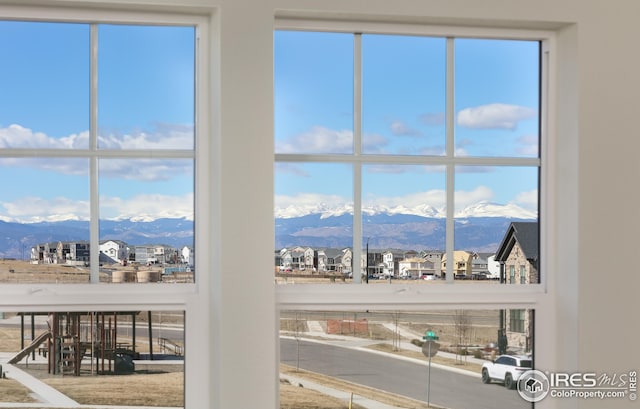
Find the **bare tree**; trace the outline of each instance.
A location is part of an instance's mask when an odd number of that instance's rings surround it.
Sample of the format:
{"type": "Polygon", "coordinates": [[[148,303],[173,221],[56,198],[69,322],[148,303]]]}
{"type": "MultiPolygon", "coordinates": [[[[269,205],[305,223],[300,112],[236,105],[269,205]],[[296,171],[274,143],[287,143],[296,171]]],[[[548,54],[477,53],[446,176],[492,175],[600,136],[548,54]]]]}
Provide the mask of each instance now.
{"type": "MultiPolygon", "coordinates": [[[[467,335],[470,330],[472,326],[471,318],[467,310],[456,310],[453,317],[455,331],[455,335],[458,341],[456,348],[456,361],[459,355],[461,356],[467,335]]],[[[460,356],[460,361],[463,359],[460,356]]]]}
{"type": "Polygon", "coordinates": [[[400,340],[401,342],[399,327],[400,312],[396,311],[392,313],[392,317],[394,325],[393,344],[393,351],[399,351],[400,349],[400,340]]]}

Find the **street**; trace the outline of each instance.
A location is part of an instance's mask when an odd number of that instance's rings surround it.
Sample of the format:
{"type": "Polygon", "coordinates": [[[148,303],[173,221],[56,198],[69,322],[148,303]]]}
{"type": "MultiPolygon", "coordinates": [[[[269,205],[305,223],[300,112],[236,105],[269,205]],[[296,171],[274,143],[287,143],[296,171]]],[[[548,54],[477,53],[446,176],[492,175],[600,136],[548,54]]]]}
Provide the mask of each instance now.
{"type": "MultiPolygon", "coordinates": [[[[299,341],[299,351],[297,351],[296,340],[281,338],[281,362],[295,367],[316,372],[427,402],[427,378],[428,368],[426,364],[419,364],[373,353],[316,342],[299,341]],[[299,352],[299,362],[297,358],[299,352]]],[[[524,409],[531,408],[531,404],[523,400],[515,390],[508,390],[500,384],[483,385],[479,377],[470,376],[432,366],[430,373],[430,403],[453,409],[524,409]]]]}

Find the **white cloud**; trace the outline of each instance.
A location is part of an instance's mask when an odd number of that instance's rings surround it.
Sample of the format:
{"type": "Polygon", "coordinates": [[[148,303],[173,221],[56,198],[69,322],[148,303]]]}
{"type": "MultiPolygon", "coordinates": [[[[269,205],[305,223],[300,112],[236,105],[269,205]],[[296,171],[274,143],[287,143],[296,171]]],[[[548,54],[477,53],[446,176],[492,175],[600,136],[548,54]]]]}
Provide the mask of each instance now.
{"type": "Polygon", "coordinates": [[[539,206],[538,190],[530,190],[532,191],[522,192],[517,195],[514,200],[513,203],[524,208],[528,210],[537,212],[539,206]]]}
{"type": "Polygon", "coordinates": [[[530,108],[514,105],[495,103],[471,108],[464,109],[458,112],[457,117],[457,123],[461,126],[476,129],[504,129],[513,130],[517,128],[518,122],[535,117],[537,112],[530,108]]]}
{"type": "Polygon", "coordinates": [[[397,120],[391,123],[391,131],[394,135],[399,136],[419,136],[422,134],[419,130],[408,127],[404,122],[397,120]]]}
{"type": "Polygon", "coordinates": [[[59,149],[76,149],[80,148],[87,149],[89,145],[89,135],[88,131],[75,134],[60,138],[53,138],[41,132],[35,132],[30,129],[17,124],[12,124],[5,128],[0,128],[0,148],[59,149]]]}
{"type": "MultiPolygon", "coordinates": [[[[159,123],[152,131],[137,130],[133,132],[122,134],[115,132],[109,133],[102,131],[98,137],[100,148],[117,150],[124,149],[191,149],[194,145],[194,133],[193,126],[187,125],[169,124],[159,123]]],[[[51,137],[41,132],[37,132],[17,124],[13,124],[0,129],[0,148],[58,149],[89,149],[89,131],[85,131],[58,138],[51,137]]]]}
{"type": "MultiPolygon", "coordinates": [[[[117,150],[124,149],[188,149],[193,148],[193,126],[166,124],[158,124],[154,133],[140,132],[122,135],[111,134],[100,138],[100,148],[117,150]]],[[[183,174],[193,171],[192,160],[152,160],[148,159],[124,160],[111,159],[100,161],[100,168],[101,176],[109,176],[114,175],[120,178],[149,181],[166,180],[177,174],[183,174]]],[[[89,149],[89,132],[86,131],[60,138],[54,138],[40,132],[35,132],[19,125],[14,124],[4,128],[0,128],[0,148],[13,149],[21,148],[26,149],[89,149]]],[[[6,166],[39,169],[66,175],[88,175],[88,162],[84,159],[58,159],[52,158],[46,159],[39,158],[0,158],[0,166],[6,166]]]]}
{"type": "Polygon", "coordinates": [[[494,192],[489,188],[485,186],[478,186],[473,190],[469,191],[457,190],[455,193],[455,199],[456,209],[460,209],[481,202],[491,201],[494,196],[494,192]]]}
{"type": "Polygon", "coordinates": [[[101,219],[118,220],[151,221],[160,218],[185,218],[189,220],[193,220],[194,202],[194,195],[191,193],[180,196],[157,194],[141,194],[128,199],[124,199],[116,197],[100,197],[101,219]]]}
{"type": "MultiPolygon", "coordinates": [[[[490,217],[494,216],[535,218],[537,214],[537,191],[524,192],[517,196],[514,201],[507,203],[497,203],[493,202],[495,195],[491,188],[484,186],[479,186],[469,191],[459,190],[455,192],[455,211],[456,217],[490,217]]],[[[373,195],[363,198],[363,214],[410,214],[428,217],[446,217],[446,196],[444,190],[433,189],[433,190],[411,193],[401,196],[379,196],[373,195]]],[[[305,194],[299,194],[294,196],[276,195],[275,200],[275,218],[282,218],[300,217],[313,214],[320,214],[322,218],[334,215],[353,214],[353,204],[351,200],[337,195],[305,194]]]]}
{"type": "Polygon", "coordinates": [[[353,152],[353,132],[350,130],[334,130],[320,126],[316,126],[306,132],[284,141],[276,140],[276,153],[349,153],[353,152]]]}
{"type": "Polygon", "coordinates": [[[107,177],[116,178],[124,180],[150,181],[167,181],[179,175],[187,175],[193,172],[193,161],[188,159],[106,159],[100,161],[99,168],[101,177],[107,177]]]}
{"type": "Polygon", "coordinates": [[[127,134],[109,133],[105,131],[101,131],[98,137],[99,141],[99,147],[105,149],[123,150],[130,149],[192,149],[194,146],[194,131],[193,126],[188,125],[170,124],[160,123],[150,132],[139,130],[127,134]]]}
{"type": "MultiPolygon", "coordinates": [[[[150,221],[160,218],[185,218],[193,221],[193,210],[194,198],[192,193],[181,196],[177,196],[157,194],[141,194],[127,199],[103,196],[100,197],[100,218],[107,220],[121,220],[150,221]]],[[[3,209],[0,220],[10,222],[28,223],[66,221],[71,220],[89,220],[89,201],[77,200],[61,197],[50,199],[31,197],[23,197],[12,202],[0,202],[0,209],[3,209]]]]}
{"type": "Polygon", "coordinates": [[[363,135],[362,144],[363,148],[363,152],[370,154],[382,154],[387,153],[386,149],[388,145],[388,139],[381,135],[373,133],[368,133],[363,135]]]}
{"type": "Polygon", "coordinates": [[[537,156],[539,151],[539,141],[537,135],[525,135],[517,139],[519,146],[517,149],[517,153],[522,155],[529,156],[537,156]]]}
{"type": "Polygon", "coordinates": [[[11,202],[1,202],[0,207],[4,208],[3,214],[0,219],[4,221],[11,222],[31,223],[48,221],[51,222],[69,220],[89,220],[89,205],[88,201],[74,200],[62,197],[58,197],[51,199],[47,199],[31,196],[33,197],[23,197],[11,202]]]}
{"type": "MultiPolygon", "coordinates": [[[[54,183],[63,191],[70,188],[69,181],[65,176],[86,176],[89,172],[89,163],[86,158],[6,157],[0,159],[0,168],[13,172],[21,182],[33,185],[35,193],[39,183],[54,183]],[[43,176],[38,180],[24,179],[33,174],[33,170],[40,171],[43,176]]],[[[32,197],[19,198],[11,201],[0,202],[0,220],[27,223],[46,221],[77,220],[89,220],[89,206],[87,201],[70,199],[63,197],[32,197]]],[[[101,197],[102,218],[121,218],[154,219],[162,217],[193,217],[193,194],[187,196],[179,197],[167,195],[142,195],[126,200],[105,197],[101,197]]],[[[99,162],[100,178],[116,177],[122,180],[155,181],[167,181],[177,176],[193,174],[193,161],[189,159],[143,159],[104,159],[99,162]]],[[[52,138],[43,133],[33,131],[20,125],[14,124],[0,129],[0,149],[88,149],[88,131],[59,138],[52,138]]],[[[120,149],[152,148],[159,149],[175,148],[188,149],[193,146],[193,127],[167,124],[158,124],[153,134],[142,132],[109,139],[110,145],[101,148],[120,149]]]]}

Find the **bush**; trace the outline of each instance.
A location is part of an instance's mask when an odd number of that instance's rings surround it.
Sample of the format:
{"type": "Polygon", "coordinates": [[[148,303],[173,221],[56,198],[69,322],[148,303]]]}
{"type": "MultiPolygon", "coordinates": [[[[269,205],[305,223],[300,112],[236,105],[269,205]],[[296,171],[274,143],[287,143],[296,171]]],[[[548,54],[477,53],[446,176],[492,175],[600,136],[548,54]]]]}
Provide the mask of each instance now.
{"type": "Polygon", "coordinates": [[[474,358],[482,359],[483,358],[483,354],[481,350],[474,350],[473,355],[474,358]]]}

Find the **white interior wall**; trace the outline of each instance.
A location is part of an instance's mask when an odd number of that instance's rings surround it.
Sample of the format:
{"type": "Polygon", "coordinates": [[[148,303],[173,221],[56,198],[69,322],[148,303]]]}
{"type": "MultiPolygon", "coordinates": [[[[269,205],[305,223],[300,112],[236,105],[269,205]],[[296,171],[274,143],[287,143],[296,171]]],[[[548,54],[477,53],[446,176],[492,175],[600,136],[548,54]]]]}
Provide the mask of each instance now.
{"type": "MultiPolygon", "coordinates": [[[[637,215],[634,176],[640,173],[636,156],[640,142],[636,137],[637,97],[640,86],[640,59],[635,51],[640,31],[635,19],[640,13],[640,3],[633,0],[615,2],[615,6],[601,1],[488,1],[467,0],[449,1],[306,1],[273,1],[273,11],[261,1],[246,1],[246,8],[239,7],[238,24],[245,19],[245,10],[251,10],[252,21],[271,18],[272,13],[293,10],[293,14],[306,14],[351,17],[351,14],[375,20],[392,19],[429,22],[494,24],[505,26],[553,27],[558,29],[557,94],[557,110],[554,114],[559,148],[554,164],[560,175],[552,193],[558,212],[554,241],[557,247],[556,276],[550,286],[556,286],[557,298],[544,308],[556,309],[556,334],[538,334],[554,356],[556,369],[618,373],[640,367],[640,354],[636,353],[638,331],[637,320],[639,283],[632,257],[624,257],[635,253],[640,220],[637,215]]],[[[544,402],[545,406],[592,408],[600,408],[602,403],[595,400],[556,400],[544,402]]],[[[250,78],[261,77],[271,69],[270,53],[266,53],[264,62],[254,61],[250,78]]],[[[271,165],[260,161],[262,168],[237,167],[238,176],[252,179],[271,165]]],[[[256,151],[271,151],[271,140],[259,132],[250,139],[259,146],[256,151]]],[[[262,47],[268,28],[261,26],[265,31],[250,29],[256,36],[253,46],[262,47]]],[[[607,408],[629,407],[629,400],[607,400],[607,408]]],[[[259,256],[266,264],[271,261],[271,246],[259,249],[259,256]]],[[[272,239],[272,231],[254,231],[265,242],[272,239]]],[[[270,383],[260,385],[266,399],[273,392],[270,383]]],[[[263,191],[264,197],[254,196],[253,201],[265,203],[271,192],[263,191]]],[[[232,210],[238,214],[232,220],[239,220],[245,210],[235,206],[232,210]]],[[[242,396],[242,386],[236,384],[237,396],[242,396]]],[[[224,407],[235,407],[232,402],[224,400],[224,407]]],[[[251,384],[260,384],[257,376],[251,384]]],[[[272,123],[265,118],[265,127],[272,123]]],[[[252,80],[244,85],[251,87],[252,80]]]]}

